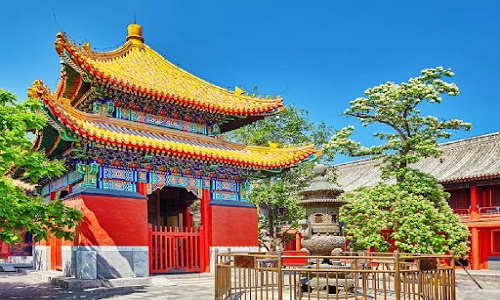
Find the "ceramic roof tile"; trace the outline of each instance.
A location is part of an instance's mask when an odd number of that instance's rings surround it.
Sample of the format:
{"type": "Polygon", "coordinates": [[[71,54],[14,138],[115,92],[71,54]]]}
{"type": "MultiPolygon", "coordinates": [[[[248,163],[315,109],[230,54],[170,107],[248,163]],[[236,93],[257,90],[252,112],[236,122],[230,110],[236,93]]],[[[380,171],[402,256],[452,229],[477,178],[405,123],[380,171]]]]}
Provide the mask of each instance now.
{"type": "Polygon", "coordinates": [[[315,156],[317,152],[313,145],[293,148],[277,148],[246,146],[233,143],[212,137],[129,121],[114,118],[99,114],[90,114],[82,112],[71,106],[68,99],[56,99],[41,82],[37,81],[29,91],[31,97],[35,96],[40,98],[48,109],[64,124],[79,135],[89,139],[93,139],[101,143],[110,145],[136,148],[140,151],[148,151],[165,153],[211,161],[245,166],[257,169],[278,169],[292,166],[315,156]]]}
{"type": "Polygon", "coordinates": [[[170,62],[140,40],[130,39],[119,48],[108,52],[93,52],[88,44],[80,47],[68,40],[64,33],[58,33],[56,41],[56,49],[61,57],[76,70],[94,78],[112,87],[119,87],[128,91],[172,103],[194,107],[203,110],[225,114],[236,115],[259,115],[273,113],[283,109],[283,102],[281,97],[267,97],[263,99],[244,94],[242,90],[237,89],[233,91],[219,87],[193,75],[170,62]]]}
{"type": "MultiPolygon", "coordinates": [[[[439,145],[443,153],[441,158],[428,158],[419,162],[413,166],[418,169],[434,176],[442,183],[451,183],[494,178],[500,178],[500,132],[496,132],[491,134],[450,142],[439,145]]],[[[362,160],[358,161],[335,165],[338,176],[338,185],[348,192],[363,186],[372,186],[379,182],[381,173],[379,168],[375,166],[377,162],[370,160],[362,160]]]]}

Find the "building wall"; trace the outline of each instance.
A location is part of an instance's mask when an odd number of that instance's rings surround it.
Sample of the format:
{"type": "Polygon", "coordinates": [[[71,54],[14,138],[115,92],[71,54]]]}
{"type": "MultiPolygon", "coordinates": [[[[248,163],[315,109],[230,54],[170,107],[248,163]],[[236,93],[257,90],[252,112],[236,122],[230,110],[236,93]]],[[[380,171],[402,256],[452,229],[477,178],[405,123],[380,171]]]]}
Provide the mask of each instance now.
{"type": "MultiPolygon", "coordinates": [[[[65,275],[83,279],[147,276],[148,272],[148,214],[147,195],[149,191],[167,186],[167,181],[179,185],[183,190],[190,187],[191,180],[187,178],[161,176],[155,173],[152,178],[154,183],[136,182],[139,193],[113,189],[101,189],[89,187],[82,189],[71,186],[70,194],[62,199],[65,204],[80,210],[84,213],[84,221],[80,224],[76,237],[73,242],[60,241],[53,238],[48,240],[45,247],[37,247],[37,256],[40,260],[37,269],[62,269],[65,275]]],[[[197,196],[201,198],[203,231],[201,247],[202,265],[202,272],[209,272],[210,249],[233,249],[234,251],[244,249],[258,249],[258,224],[256,207],[248,203],[240,183],[228,180],[200,180],[196,179],[192,188],[199,187],[197,196]]],[[[65,188],[62,184],[48,186],[57,189],[54,193],[47,189],[50,196],[48,201],[57,199],[56,192],[65,188]]],[[[120,173],[105,169],[106,174],[120,173]]]]}
{"type": "Polygon", "coordinates": [[[219,205],[211,205],[212,213],[212,246],[216,247],[235,246],[251,246],[258,247],[258,220],[257,211],[254,206],[237,206],[219,205]]]}
{"type": "Polygon", "coordinates": [[[86,189],[81,192],[69,195],[63,202],[70,206],[81,209],[84,215],[84,219],[72,245],[63,245],[62,250],[62,267],[66,276],[74,276],[79,279],[94,279],[98,278],[105,279],[127,277],[141,277],[149,275],[148,250],[147,204],[146,197],[132,192],[121,192],[108,190],[86,189]]]}
{"type": "Polygon", "coordinates": [[[500,269],[500,184],[494,181],[489,184],[486,182],[477,182],[464,184],[461,186],[444,186],[451,195],[449,202],[450,207],[459,215],[463,223],[471,230],[476,227],[479,235],[478,252],[476,255],[472,243],[469,255],[469,265],[474,269],[500,269]],[[477,204],[474,208],[473,192],[477,193],[477,204]],[[478,262],[474,263],[474,257],[478,257],[478,262]]]}

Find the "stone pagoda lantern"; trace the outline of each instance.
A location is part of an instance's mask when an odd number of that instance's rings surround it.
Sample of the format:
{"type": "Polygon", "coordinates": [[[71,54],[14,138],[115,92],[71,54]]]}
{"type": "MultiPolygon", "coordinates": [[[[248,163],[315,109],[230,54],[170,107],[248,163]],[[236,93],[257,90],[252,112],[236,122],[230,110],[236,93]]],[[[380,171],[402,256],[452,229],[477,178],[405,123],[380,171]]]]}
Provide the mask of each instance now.
{"type": "Polygon", "coordinates": [[[336,199],[344,191],[330,183],[325,176],[327,168],[324,164],[318,164],[312,169],[315,176],[310,185],[298,193],[305,198],[297,203],[305,208],[307,219],[299,221],[302,227],[301,233],[302,235],[302,251],[306,251],[309,255],[327,256],[340,254],[345,244],[345,239],[341,234],[341,229],[338,221],[339,207],[347,202],[336,199]]]}

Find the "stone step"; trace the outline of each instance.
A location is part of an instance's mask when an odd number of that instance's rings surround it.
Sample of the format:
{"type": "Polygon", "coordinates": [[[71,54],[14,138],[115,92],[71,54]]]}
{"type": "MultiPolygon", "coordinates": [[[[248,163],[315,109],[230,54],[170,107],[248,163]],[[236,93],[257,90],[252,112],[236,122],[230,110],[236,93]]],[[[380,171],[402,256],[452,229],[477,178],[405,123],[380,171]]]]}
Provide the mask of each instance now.
{"type": "Polygon", "coordinates": [[[17,270],[13,265],[7,264],[0,264],[0,270],[1,268],[3,272],[17,272],[17,270]]]}
{"type": "Polygon", "coordinates": [[[63,273],[59,271],[35,271],[31,270],[29,271],[25,271],[24,274],[31,276],[39,280],[53,284],[61,287],[65,289],[84,289],[106,287],[117,287],[132,286],[151,285],[151,277],[129,278],[105,279],[78,279],[70,277],[63,276],[63,273]]]}

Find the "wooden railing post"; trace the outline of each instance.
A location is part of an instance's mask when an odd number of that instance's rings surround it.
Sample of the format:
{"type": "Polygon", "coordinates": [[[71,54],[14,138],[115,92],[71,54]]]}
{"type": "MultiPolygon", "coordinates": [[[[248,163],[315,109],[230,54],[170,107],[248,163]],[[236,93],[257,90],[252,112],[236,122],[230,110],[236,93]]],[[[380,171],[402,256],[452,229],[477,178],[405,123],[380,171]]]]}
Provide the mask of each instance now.
{"type": "Polygon", "coordinates": [[[399,252],[400,251],[396,250],[394,252],[394,269],[395,273],[394,276],[395,296],[396,299],[398,300],[402,299],[400,297],[400,287],[401,283],[400,274],[400,257],[399,252]]]}
{"type": "Polygon", "coordinates": [[[419,253],[419,257],[418,257],[416,266],[418,269],[418,292],[420,297],[424,298],[424,279],[423,272],[421,268],[421,258],[419,253]]]}
{"type": "Polygon", "coordinates": [[[452,287],[451,290],[451,299],[455,299],[456,295],[455,294],[455,285],[456,287],[455,278],[455,261],[454,250],[450,251],[451,258],[450,259],[450,272],[451,270],[450,279],[450,287],[452,287]]]}
{"type": "Polygon", "coordinates": [[[278,262],[277,266],[278,270],[277,274],[278,278],[277,277],[278,283],[278,300],[282,300],[283,298],[283,274],[282,269],[283,265],[282,260],[282,256],[281,252],[278,252],[277,257],[277,262],[278,262]]]}
{"type": "Polygon", "coordinates": [[[353,256],[356,254],[352,253],[350,254],[353,258],[351,263],[351,267],[354,272],[353,271],[354,275],[353,278],[355,278],[354,282],[354,291],[357,291],[358,289],[358,283],[359,275],[357,271],[358,267],[358,261],[356,257],[353,256]]]}
{"type": "MultiPolygon", "coordinates": [[[[219,286],[219,282],[220,282],[222,278],[220,278],[221,274],[226,274],[224,273],[220,273],[219,266],[218,267],[219,261],[219,254],[217,253],[215,253],[215,267],[214,274],[215,282],[214,286],[215,290],[215,295],[216,299],[220,299],[220,294],[218,286],[219,286]]],[[[201,236],[201,231],[200,234],[200,240],[204,240],[201,236]]],[[[200,225],[200,232],[202,227],[200,225]]],[[[205,266],[203,264],[203,270],[205,266]]]]}

